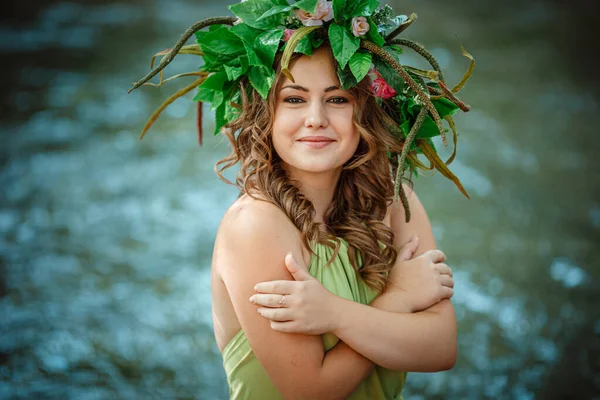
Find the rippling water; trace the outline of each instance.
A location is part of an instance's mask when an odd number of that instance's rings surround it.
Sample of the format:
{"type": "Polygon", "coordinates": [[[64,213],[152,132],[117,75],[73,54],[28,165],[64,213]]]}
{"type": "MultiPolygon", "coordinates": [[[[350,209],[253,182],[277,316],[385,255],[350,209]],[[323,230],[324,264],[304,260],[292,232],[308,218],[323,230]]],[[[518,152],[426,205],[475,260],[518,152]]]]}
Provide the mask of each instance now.
{"type": "MultiPolygon", "coordinates": [[[[161,398],[226,399],[227,387],[211,329],[209,270],[214,235],[222,215],[237,193],[216,178],[211,166],[228,152],[224,140],[210,136],[199,149],[194,134],[194,107],[187,98],[176,101],[141,143],[136,140],[147,117],[165,96],[177,90],[177,84],[125,94],[131,83],[146,74],[150,55],[173,44],[188,25],[207,16],[228,14],[223,3],[185,0],[108,2],[92,1],[19,4],[0,26],[0,50],[6,88],[0,95],[0,268],[0,399],[40,398],[57,399],[161,398]]],[[[419,13],[419,20],[405,34],[425,44],[439,60],[448,80],[457,82],[467,65],[452,34],[456,33],[477,62],[475,74],[460,96],[474,109],[456,120],[460,130],[458,159],[451,165],[472,197],[464,200],[448,181],[437,175],[416,180],[416,188],[430,216],[439,245],[448,255],[456,276],[455,306],[459,323],[459,361],[452,371],[434,374],[409,374],[406,399],[439,398],[600,398],[600,293],[597,289],[600,273],[599,139],[596,130],[598,80],[585,80],[590,67],[572,51],[582,44],[584,27],[558,3],[534,1],[515,6],[467,1],[452,6],[439,0],[395,2],[396,11],[419,13]]],[[[172,74],[198,68],[196,57],[182,56],[171,68],[172,74]]],[[[205,121],[205,132],[211,132],[213,121],[205,121]]],[[[409,63],[421,62],[407,51],[409,63]]]]}

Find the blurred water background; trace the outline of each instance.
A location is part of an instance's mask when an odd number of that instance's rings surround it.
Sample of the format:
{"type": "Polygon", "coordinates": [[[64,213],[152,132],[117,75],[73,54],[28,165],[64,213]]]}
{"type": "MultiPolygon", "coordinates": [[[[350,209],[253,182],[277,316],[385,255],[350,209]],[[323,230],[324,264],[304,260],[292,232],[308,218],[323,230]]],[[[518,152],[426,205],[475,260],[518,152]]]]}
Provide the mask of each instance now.
{"type": "MultiPolygon", "coordinates": [[[[184,82],[167,84],[160,89],[144,88],[126,96],[129,85],[147,73],[150,55],[173,45],[187,26],[208,16],[229,15],[225,2],[189,0],[54,1],[29,0],[2,7],[0,31],[2,87],[0,104],[0,399],[226,399],[228,391],[220,357],[212,336],[209,273],[214,236],[221,217],[238,192],[217,180],[212,164],[229,152],[225,141],[208,133],[201,149],[195,138],[195,107],[190,101],[193,94],[174,103],[141,143],[136,140],[149,114],[184,82]]],[[[421,41],[438,58],[449,82],[458,82],[469,62],[460,55],[455,33],[477,61],[474,76],[459,96],[473,107],[470,113],[456,118],[460,133],[458,156],[452,167],[472,196],[468,201],[447,180],[438,175],[416,180],[416,189],[430,216],[439,247],[447,253],[456,277],[455,306],[459,323],[459,359],[454,370],[433,374],[409,374],[405,399],[600,399],[600,245],[599,137],[597,130],[599,80],[593,61],[597,7],[592,1],[485,2],[469,0],[459,2],[403,0],[389,2],[400,13],[416,12],[420,18],[403,36],[421,41]]],[[[198,68],[200,60],[193,56],[180,56],[169,68],[169,75],[198,68]]],[[[409,49],[404,53],[408,64],[423,64],[409,49]]],[[[205,123],[205,132],[213,132],[212,115],[205,123]]]]}

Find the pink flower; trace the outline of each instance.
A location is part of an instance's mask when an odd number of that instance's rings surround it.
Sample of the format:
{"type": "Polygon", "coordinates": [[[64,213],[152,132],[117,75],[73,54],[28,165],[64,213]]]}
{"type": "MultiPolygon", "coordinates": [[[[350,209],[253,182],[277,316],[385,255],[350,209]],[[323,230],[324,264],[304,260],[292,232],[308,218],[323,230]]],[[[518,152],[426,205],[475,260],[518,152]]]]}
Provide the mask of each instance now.
{"type": "Polygon", "coordinates": [[[367,17],[354,17],[352,20],[352,31],[353,35],[357,37],[365,35],[370,29],[370,25],[366,18],[367,17]]]}
{"type": "Polygon", "coordinates": [[[283,39],[284,42],[287,42],[291,37],[294,34],[295,30],[291,29],[285,29],[283,39]]]}
{"type": "Polygon", "coordinates": [[[374,71],[377,77],[372,83],[372,92],[375,97],[379,97],[383,99],[388,99],[393,97],[397,95],[397,92],[390,86],[387,83],[375,69],[374,71]]]}
{"type": "Polygon", "coordinates": [[[304,26],[321,26],[325,22],[329,21],[333,19],[333,10],[331,1],[322,0],[318,0],[314,15],[303,10],[299,9],[295,11],[297,18],[301,21],[304,26]]]}

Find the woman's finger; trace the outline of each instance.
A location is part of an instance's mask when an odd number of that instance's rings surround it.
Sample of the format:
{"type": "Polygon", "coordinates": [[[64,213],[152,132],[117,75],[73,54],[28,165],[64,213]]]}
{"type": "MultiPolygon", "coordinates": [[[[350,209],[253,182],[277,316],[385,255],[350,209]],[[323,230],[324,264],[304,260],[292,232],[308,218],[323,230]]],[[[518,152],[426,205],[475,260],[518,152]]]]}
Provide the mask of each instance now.
{"type": "Polygon", "coordinates": [[[444,296],[443,298],[449,299],[452,298],[452,297],[454,293],[453,289],[449,287],[444,287],[446,286],[442,287],[444,296]]]}
{"type": "Polygon", "coordinates": [[[262,282],[255,285],[254,290],[260,293],[279,294],[284,295],[291,294],[295,285],[301,284],[301,282],[298,282],[286,280],[281,280],[275,281],[262,282]]]}
{"type": "Polygon", "coordinates": [[[407,261],[413,258],[414,253],[418,247],[419,241],[417,235],[413,235],[408,242],[401,247],[396,258],[402,261],[407,261]]]}
{"type": "Polygon", "coordinates": [[[450,288],[453,288],[454,286],[454,281],[452,277],[448,275],[440,275],[440,279],[442,286],[450,288]]]}
{"type": "Polygon", "coordinates": [[[289,299],[287,295],[273,294],[256,294],[250,297],[250,301],[256,305],[268,307],[277,308],[285,307],[288,300],[289,299]]]}
{"type": "Polygon", "coordinates": [[[453,277],[451,268],[448,265],[441,263],[435,265],[437,267],[440,274],[444,274],[453,277]]]}
{"type": "Polygon", "coordinates": [[[445,253],[438,249],[432,249],[423,254],[427,254],[430,258],[432,262],[437,263],[441,263],[445,261],[446,257],[445,253]]]}
{"type": "Polygon", "coordinates": [[[286,308],[258,308],[259,314],[268,319],[272,321],[277,321],[282,322],[291,320],[291,311],[286,308]]]}
{"type": "Polygon", "coordinates": [[[295,325],[294,325],[292,321],[285,322],[271,321],[270,324],[272,329],[273,329],[280,332],[297,332],[294,328],[295,325]]]}

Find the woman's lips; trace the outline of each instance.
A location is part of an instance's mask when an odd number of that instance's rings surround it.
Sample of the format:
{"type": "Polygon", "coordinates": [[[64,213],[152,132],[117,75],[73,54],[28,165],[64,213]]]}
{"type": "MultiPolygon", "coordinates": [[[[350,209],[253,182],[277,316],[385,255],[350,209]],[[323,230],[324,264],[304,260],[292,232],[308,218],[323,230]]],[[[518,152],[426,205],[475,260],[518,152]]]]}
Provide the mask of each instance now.
{"type": "Polygon", "coordinates": [[[322,148],[327,146],[335,141],[326,137],[307,137],[299,140],[299,142],[300,142],[310,147],[315,148],[322,148]]]}

